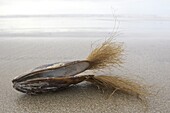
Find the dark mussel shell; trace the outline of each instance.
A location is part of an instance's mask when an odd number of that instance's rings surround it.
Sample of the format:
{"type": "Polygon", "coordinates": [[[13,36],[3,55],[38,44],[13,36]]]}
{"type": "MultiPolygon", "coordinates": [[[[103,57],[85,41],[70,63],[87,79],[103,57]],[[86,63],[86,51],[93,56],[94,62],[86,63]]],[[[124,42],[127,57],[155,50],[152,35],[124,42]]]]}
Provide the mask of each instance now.
{"type": "Polygon", "coordinates": [[[78,74],[88,69],[90,65],[91,64],[87,61],[72,61],[74,62],[61,63],[57,63],[41,66],[37,68],[36,68],[31,72],[22,76],[16,77],[16,78],[12,80],[13,84],[13,87],[17,90],[24,93],[32,94],[43,93],[43,92],[56,91],[60,89],[66,88],[68,86],[74,83],[77,81],[77,77],[74,77],[74,75],[78,74]]]}

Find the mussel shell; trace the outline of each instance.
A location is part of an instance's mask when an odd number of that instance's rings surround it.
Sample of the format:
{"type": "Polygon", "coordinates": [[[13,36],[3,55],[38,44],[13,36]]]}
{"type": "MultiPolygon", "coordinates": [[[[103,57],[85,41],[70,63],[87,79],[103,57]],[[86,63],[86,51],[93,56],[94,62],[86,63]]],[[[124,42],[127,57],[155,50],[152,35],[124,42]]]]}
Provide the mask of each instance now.
{"type": "Polygon", "coordinates": [[[31,94],[38,94],[48,92],[53,92],[58,91],[64,89],[73,84],[76,84],[83,81],[89,77],[89,75],[85,76],[72,76],[68,77],[52,78],[41,78],[33,79],[22,82],[14,83],[13,87],[17,90],[24,93],[31,94]]]}
{"type": "Polygon", "coordinates": [[[17,83],[14,83],[13,87],[17,90],[23,93],[32,94],[38,94],[46,92],[54,92],[68,87],[70,84],[64,84],[60,83],[60,85],[56,80],[55,82],[52,80],[48,80],[44,81],[40,80],[35,80],[30,81],[26,81],[17,83]]]}
{"type": "Polygon", "coordinates": [[[25,75],[20,76],[15,78],[15,79],[12,80],[13,83],[22,82],[32,79],[41,78],[49,78],[53,77],[52,78],[69,76],[73,76],[82,72],[89,68],[90,64],[88,61],[73,61],[73,62],[52,64],[48,65],[42,66],[39,68],[37,68],[31,72],[25,75]]]}

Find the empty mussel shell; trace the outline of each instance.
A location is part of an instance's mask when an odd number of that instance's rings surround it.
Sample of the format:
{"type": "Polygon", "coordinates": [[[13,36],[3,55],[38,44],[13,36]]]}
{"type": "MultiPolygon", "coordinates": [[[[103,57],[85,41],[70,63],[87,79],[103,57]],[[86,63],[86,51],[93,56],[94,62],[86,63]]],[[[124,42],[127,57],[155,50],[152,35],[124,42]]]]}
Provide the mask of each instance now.
{"type": "Polygon", "coordinates": [[[78,74],[88,69],[90,65],[91,64],[87,61],[72,61],[74,62],[61,63],[57,63],[40,66],[41,67],[36,68],[31,72],[27,74],[20,76],[17,77],[12,80],[13,84],[13,87],[17,90],[21,92],[33,94],[35,93],[51,91],[56,91],[56,90],[64,88],[73,83],[69,82],[62,82],[64,81],[71,80],[77,77],[74,77],[74,75],[78,74]],[[72,79],[70,79],[71,77],[72,79]],[[44,89],[46,90],[43,90],[44,89]]]}
{"type": "Polygon", "coordinates": [[[24,81],[25,82],[14,83],[13,87],[17,90],[24,93],[31,94],[38,94],[48,92],[53,92],[61,90],[66,88],[71,85],[79,83],[90,77],[92,75],[87,75],[89,76],[78,76],[66,77],[50,78],[40,78],[24,81]]]}

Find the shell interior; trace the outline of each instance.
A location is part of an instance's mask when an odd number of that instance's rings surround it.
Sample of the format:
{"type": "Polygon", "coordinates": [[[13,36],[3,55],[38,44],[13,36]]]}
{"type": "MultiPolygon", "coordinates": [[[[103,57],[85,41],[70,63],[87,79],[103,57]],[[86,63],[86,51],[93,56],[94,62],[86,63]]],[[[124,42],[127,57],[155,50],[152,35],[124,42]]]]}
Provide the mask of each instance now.
{"type": "Polygon", "coordinates": [[[18,78],[13,79],[13,83],[17,82],[21,82],[32,79],[41,78],[51,78],[60,77],[73,76],[82,72],[89,68],[90,64],[88,61],[73,61],[75,62],[61,63],[57,63],[45,65],[39,67],[34,69],[33,71],[25,75],[17,77],[18,78]]]}

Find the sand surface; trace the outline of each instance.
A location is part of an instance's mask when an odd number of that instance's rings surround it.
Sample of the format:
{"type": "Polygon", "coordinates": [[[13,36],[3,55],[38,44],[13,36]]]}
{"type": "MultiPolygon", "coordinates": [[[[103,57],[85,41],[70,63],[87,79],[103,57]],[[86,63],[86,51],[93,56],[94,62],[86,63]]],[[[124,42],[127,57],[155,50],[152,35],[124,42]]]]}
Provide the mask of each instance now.
{"type": "MultiPolygon", "coordinates": [[[[0,84],[0,112],[3,113],[74,113],[93,113],[91,112],[100,113],[141,113],[145,112],[146,108],[142,102],[133,97],[120,93],[116,93],[109,99],[105,98],[109,95],[106,93],[102,93],[95,87],[88,85],[82,84],[59,92],[34,96],[23,94],[13,89],[11,81],[14,77],[28,72],[35,67],[45,64],[63,61],[67,61],[83,59],[90,53],[91,49],[91,43],[99,39],[92,38],[84,39],[63,38],[65,39],[22,39],[18,38],[12,39],[5,39],[1,38],[0,41],[0,77],[1,81],[0,84]]],[[[125,62],[124,67],[119,70],[113,70],[112,74],[126,76],[135,79],[152,87],[150,89],[155,95],[147,97],[148,102],[148,106],[147,113],[169,113],[170,111],[170,44],[170,39],[166,38],[141,38],[119,38],[118,41],[124,42],[126,52],[125,57],[125,62]]]]}

